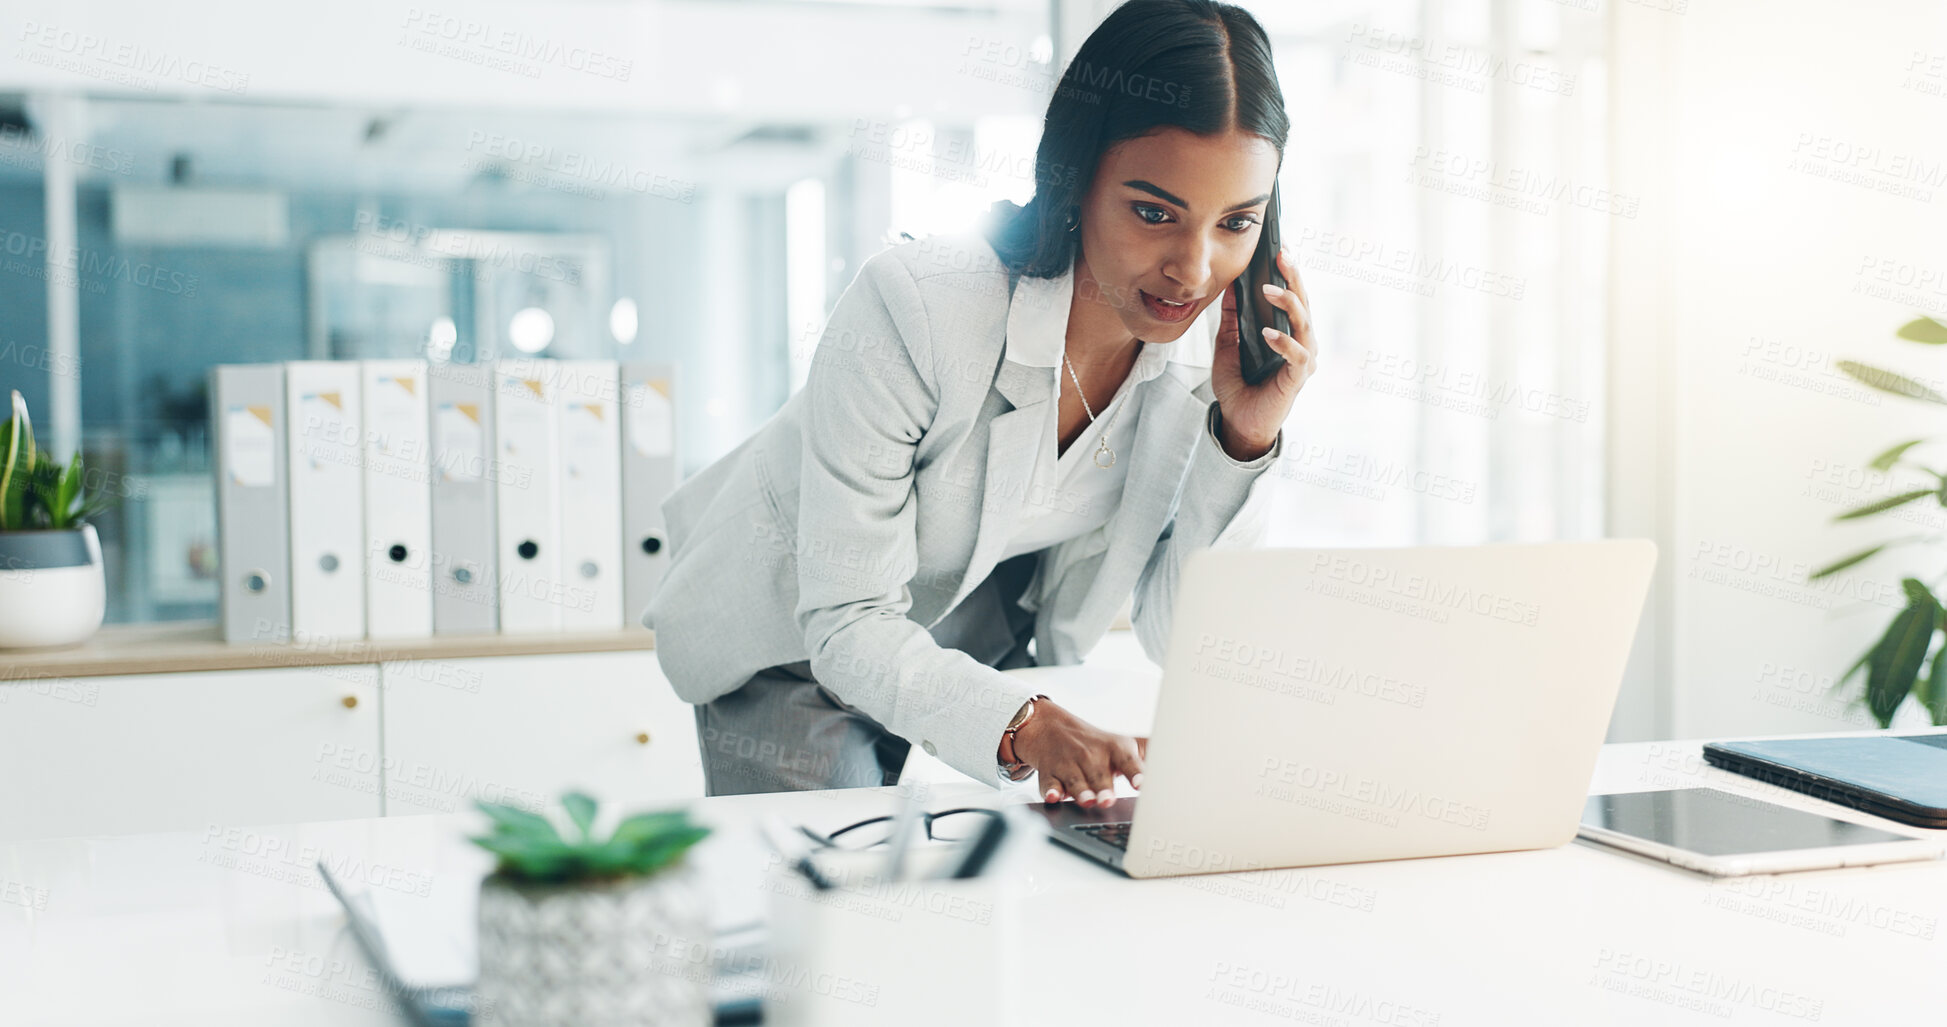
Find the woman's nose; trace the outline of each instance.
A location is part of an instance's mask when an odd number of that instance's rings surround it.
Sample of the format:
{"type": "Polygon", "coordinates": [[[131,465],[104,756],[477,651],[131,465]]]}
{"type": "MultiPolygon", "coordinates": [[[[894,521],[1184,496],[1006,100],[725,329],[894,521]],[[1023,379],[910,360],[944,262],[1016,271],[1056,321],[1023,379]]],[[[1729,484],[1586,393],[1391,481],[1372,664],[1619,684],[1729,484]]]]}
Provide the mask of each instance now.
{"type": "Polygon", "coordinates": [[[1186,289],[1200,295],[1205,292],[1212,277],[1209,261],[1212,248],[1209,242],[1199,235],[1184,242],[1163,270],[1166,276],[1186,289]]]}

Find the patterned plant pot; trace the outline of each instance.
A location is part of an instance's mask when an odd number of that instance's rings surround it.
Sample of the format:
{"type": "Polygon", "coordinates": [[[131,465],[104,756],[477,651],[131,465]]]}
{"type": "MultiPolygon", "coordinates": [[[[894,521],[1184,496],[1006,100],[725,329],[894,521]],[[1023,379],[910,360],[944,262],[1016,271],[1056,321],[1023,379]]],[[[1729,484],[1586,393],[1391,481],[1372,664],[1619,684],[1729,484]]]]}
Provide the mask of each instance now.
{"type": "Polygon", "coordinates": [[[99,539],[92,524],[77,529],[0,532],[0,648],[39,648],[75,645],[94,635],[105,615],[105,583],[99,539]]]}
{"type": "Polygon", "coordinates": [[[482,1022],[518,1027],[708,1027],[714,1020],[709,996],[712,938],[706,898],[692,869],[680,863],[649,875],[596,883],[545,885],[514,883],[495,875],[483,880],[479,906],[479,998],[482,1022]]]}

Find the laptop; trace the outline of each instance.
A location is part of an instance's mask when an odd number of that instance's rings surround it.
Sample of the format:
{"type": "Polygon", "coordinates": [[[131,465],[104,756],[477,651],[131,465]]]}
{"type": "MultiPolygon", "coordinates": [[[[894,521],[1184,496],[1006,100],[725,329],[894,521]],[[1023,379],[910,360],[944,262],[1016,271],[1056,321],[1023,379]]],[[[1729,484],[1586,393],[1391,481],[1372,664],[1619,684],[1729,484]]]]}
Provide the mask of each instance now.
{"type": "Polygon", "coordinates": [[[1648,540],[1620,540],[1415,548],[1199,550],[1183,566],[1140,797],[1093,810],[1069,802],[1035,804],[1061,845],[1139,878],[1543,848],[1574,838],[1655,566],[1656,547],[1648,540]]]}

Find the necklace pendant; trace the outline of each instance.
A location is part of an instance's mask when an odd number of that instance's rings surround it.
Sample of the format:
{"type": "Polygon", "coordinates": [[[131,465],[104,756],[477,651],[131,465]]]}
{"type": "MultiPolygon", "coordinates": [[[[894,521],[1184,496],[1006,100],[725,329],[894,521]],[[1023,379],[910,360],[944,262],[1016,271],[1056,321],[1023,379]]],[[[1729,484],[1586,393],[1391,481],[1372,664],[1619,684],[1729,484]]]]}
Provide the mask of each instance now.
{"type": "Polygon", "coordinates": [[[1113,466],[1117,455],[1109,448],[1105,437],[1099,440],[1098,450],[1093,457],[1094,462],[1099,468],[1107,469],[1113,466]],[[1105,463],[1103,457],[1107,458],[1105,463]]]}

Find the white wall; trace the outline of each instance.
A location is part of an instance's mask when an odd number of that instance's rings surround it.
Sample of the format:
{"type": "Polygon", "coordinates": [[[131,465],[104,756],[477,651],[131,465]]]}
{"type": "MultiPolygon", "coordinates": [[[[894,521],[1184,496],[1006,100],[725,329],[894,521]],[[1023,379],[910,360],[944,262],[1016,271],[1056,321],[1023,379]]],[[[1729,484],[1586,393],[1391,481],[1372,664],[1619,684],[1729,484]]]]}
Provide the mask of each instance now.
{"type": "MultiPolygon", "coordinates": [[[[1825,582],[1807,583],[1808,572],[1877,540],[1924,529],[1902,520],[1832,525],[1833,514],[1895,490],[1907,479],[1867,480],[1859,473],[1871,457],[1894,442],[1947,429],[1947,409],[1884,396],[1854,384],[1833,366],[1844,358],[1892,367],[1937,384],[1947,379],[1947,354],[1893,339],[1893,330],[1923,311],[1947,314],[1947,6],[1925,0],[1841,5],[1739,2],[1613,4],[1618,61],[1614,99],[1616,188],[1643,193],[1642,217],[1619,225],[1612,284],[1610,534],[1653,537],[1663,549],[1658,580],[1614,737],[1642,739],[1869,727],[1861,711],[1827,699],[1825,689],[1881,632],[1899,605],[1899,579],[1909,573],[1930,581],[1947,560],[1926,554],[1880,558],[1825,582]],[[1925,288],[1902,288],[1879,279],[1930,275],[1925,288]]],[[[1927,525],[1947,523],[1930,502],[1927,525]]]]}

